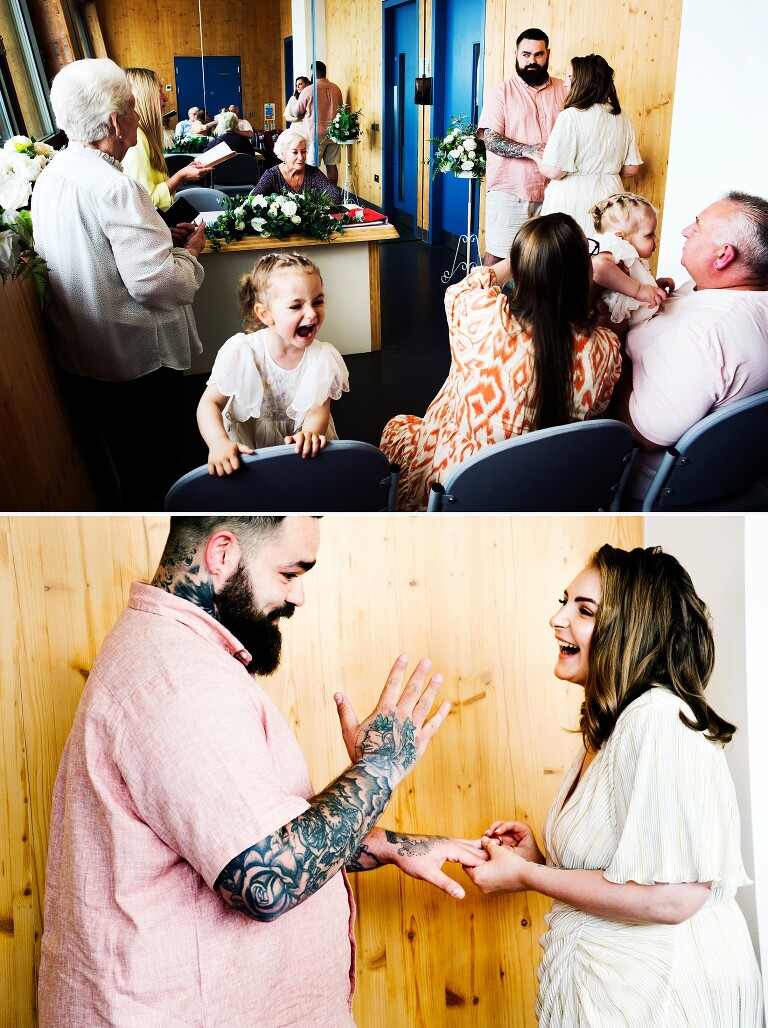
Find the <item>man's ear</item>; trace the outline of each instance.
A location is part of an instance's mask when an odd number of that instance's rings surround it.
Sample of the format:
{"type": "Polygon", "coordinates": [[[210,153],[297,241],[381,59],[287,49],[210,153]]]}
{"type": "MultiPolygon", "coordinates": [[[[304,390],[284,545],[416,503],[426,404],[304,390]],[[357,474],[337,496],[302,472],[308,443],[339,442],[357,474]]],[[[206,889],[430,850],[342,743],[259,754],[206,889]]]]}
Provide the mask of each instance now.
{"type": "Polygon", "coordinates": [[[729,243],[725,243],[718,246],[714,264],[715,268],[721,271],[728,267],[736,258],[737,254],[735,248],[729,243]]]}
{"type": "Polygon", "coordinates": [[[222,578],[225,582],[238,565],[242,554],[239,542],[233,532],[226,530],[220,530],[211,535],[206,545],[204,556],[206,567],[211,576],[215,578],[222,578]]]}

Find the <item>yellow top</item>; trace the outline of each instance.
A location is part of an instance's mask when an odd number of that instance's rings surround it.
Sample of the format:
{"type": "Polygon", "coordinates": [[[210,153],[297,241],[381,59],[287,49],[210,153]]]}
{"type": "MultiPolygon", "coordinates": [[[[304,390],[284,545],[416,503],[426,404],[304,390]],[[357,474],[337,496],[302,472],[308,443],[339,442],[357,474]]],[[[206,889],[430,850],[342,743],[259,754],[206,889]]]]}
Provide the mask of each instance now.
{"type": "Polygon", "coordinates": [[[123,170],[130,177],[145,187],[149,193],[153,204],[162,210],[167,210],[173,201],[173,197],[167,185],[168,177],[167,173],[156,170],[151,166],[148,140],[143,130],[138,128],[137,144],[128,151],[122,161],[123,170]]]}

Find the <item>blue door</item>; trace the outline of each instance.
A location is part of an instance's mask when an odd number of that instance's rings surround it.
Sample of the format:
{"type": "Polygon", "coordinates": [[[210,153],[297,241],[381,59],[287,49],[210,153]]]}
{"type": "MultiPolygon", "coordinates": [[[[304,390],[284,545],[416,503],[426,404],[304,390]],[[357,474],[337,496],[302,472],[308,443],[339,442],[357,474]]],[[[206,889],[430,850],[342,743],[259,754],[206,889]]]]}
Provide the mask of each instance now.
{"type": "Polygon", "coordinates": [[[412,227],[416,220],[418,128],[417,107],[414,101],[418,62],[418,8],[416,0],[385,0],[384,5],[384,167],[384,208],[392,217],[412,227]]]}
{"type": "MultiPolygon", "coordinates": [[[[435,4],[435,105],[433,111],[433,136],[442,136],[449,126],[451,116],[465,115],[467,121],[476,124],[482,104],[482,74],[484,43],[485,0],[438,0],[435,4]]],[[[432,212],[430,238],[436,242],[444,241],[454,245],[456,237],[466,233],[468,220],[468,181],[449,175],[439,175],[435,181],[430,208],[432,212]]],[[[479,185],[472,181],[474,210],[472,231],[477,232],[477,206],[479,185]]]]}
{"type": "Polygon", "coordinates": [[[178,111],[180,119],[185,118],[187,110],[194,106],[204,107],[211,117],[225,107],[236,105],[244,115],[241,88],[240,56],[217,57],[208,55],[204,57],[174,57],[178,111]]]}

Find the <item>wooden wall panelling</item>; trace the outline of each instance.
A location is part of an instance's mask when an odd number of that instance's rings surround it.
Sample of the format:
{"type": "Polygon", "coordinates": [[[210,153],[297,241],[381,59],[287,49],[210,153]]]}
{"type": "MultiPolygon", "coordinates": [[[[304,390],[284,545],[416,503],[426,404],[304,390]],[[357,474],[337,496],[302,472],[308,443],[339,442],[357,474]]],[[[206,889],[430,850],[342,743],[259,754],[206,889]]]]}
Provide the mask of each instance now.
{"type": "Polygon", "coordinates": [[[0,287],[0,324],[13,326],[13,332],[5,332],[0,353],[0,435],[6,443],[0,449],[0,509],[7,511],[98,510],[96,497],[70,423],[69,413],[61,396],[54,358],[50,349],[37,296],[30,282],[8,281],[0,287]]]}
{"type": "MultiPolygon", "coordinates": [[[[346,691],[362,717],[374,706],[390,664],[398,652],[431,656],[445,675],[444,693],[454,708],[421,764],[400,788],[381,823],[397,830],[477,835],[497,816],[520,817],[539,826],[579,740],[562,730],[575,723],[580,691],[553,680],[554,647],[547,622],[564,587],[594,547],[606,540],[630,547],[642,541],[640,518],[349,518],[325,517],[318,565],[306,579],[306,605],[286,627],[283,667],[265,684],[298,736],[318,790],[347,764],[332,692],[346,691]]],[[[9,812],[7,838],[0,843],[0,1010],[14,1028],[34,1028],[31,985],[35,972],[51,793],[60,755],[91,661],[125,601],[131,578],[149,578],[162,550],[168,518],[113,517],[109,518],[6,518],[0,525],[0,599],[9,615],[0,630],[1,809],[9,812]]],[[[483,898],[458,870],[448,872],[467,885],[467,897],[461,903],[388,869],[352,877],[359,904],[357,1021],[364,1028],[404,1025],[432,1028],[535,1028],[533,1005],[545,902],[537,896],[483,898]]]]}
{"type": "MultiPolygon", "coordinates": [[[[202,0],[203,44],[205,53],[212,56],[240,55],[243,113],[253,112],[254,129],[263,127],[265,102],[280,103],[283,91],[281,74],[282,56],[281,13],[280,0],[261,0],[257,3],[244,3],[240,0],[202,0]]],[[[200,22],[197,4],[181,0],[96,0],[101,27],[109,56],[122,66],[145,66],[157,71],[163,83],[172,85],[172,91],[168,93],[169,105],[178,109],[173,61],[175,56],[198,56],[200,52],[200,22]]]]}
{"type": "Polygon", "coordinates": [[[95,0],[82,0],[81,8],[95,58],[102,58],[108,56],[102,32],[95,0]]]}

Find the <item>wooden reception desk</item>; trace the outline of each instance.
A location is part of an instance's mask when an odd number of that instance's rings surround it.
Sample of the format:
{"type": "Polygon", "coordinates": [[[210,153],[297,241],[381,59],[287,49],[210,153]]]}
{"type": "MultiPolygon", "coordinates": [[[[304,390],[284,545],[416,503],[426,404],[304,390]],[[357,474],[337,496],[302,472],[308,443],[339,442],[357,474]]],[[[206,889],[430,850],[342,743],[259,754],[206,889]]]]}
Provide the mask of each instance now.
{"type": "Polygon", "coordinates": [[[349,229],[329,242],[315,241],[297,236],[281,240],[250,237],[231,244],[222,244],[221,251],[215,252],[207,245],[200,258],[206,273],[204,281],[195,298],[193,308],[199,334],[203,344],[203,354],[193,359],[189,374],[206,373],[211,370],[216,353],[227,339],[242,330],[237,296],[239,277],[250,270],[260,253],[282,249],[300,252],[316,263],[322,275],[326,300],[326,316],[320,337],[331,343],[344,355],[381,349],[379,242],[398,239],[397,229],[390,225],[349,229]]]}

